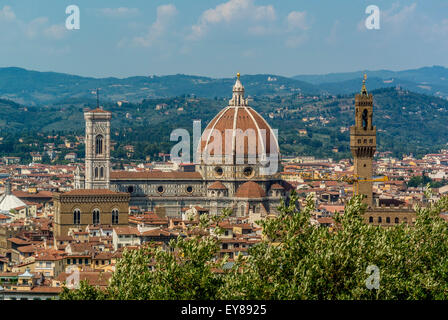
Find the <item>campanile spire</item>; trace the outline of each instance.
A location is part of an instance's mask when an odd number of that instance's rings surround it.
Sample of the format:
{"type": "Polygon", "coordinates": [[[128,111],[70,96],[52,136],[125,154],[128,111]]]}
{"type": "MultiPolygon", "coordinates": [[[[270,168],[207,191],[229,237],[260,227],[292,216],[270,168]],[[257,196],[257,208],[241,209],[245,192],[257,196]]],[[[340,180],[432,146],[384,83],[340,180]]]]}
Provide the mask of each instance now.
{"type": "Polygon", "coordinates": [[[365,83],[367,78],[367,76],[365,72],[364,75],[362,85],[361,94],[363,95],[367,95],[367,91],[365,83]]]}

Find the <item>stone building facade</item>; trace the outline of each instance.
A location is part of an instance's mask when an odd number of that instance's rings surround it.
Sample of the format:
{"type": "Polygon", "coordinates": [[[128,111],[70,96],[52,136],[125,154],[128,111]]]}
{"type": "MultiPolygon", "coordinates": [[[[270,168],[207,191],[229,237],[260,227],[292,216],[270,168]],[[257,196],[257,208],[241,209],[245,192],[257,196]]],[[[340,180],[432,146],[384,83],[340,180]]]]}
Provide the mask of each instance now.
{"type": "Polygon", "coordinates": [[[366,223],[374,225],[378,225],[388,227],[402,223],[412,226],[416,220],[416,215],[412,208],[401,205],[396,207],[390,206],[375,207],[369,210],[365,213],[363,218],[366,223]]]}
{"type": "Polygon", "coordinates": [[[84,231],[88,225],[100,225],[123,226],[128,225],[129,203],[130,197],[129,193],[124,193],[116,192],[105,189],[79,189],[63,193],[57,193],[54,197],[55,216],[54,221],[54,235],[57,236],[67,235],[70,229],[75,229],[84,231]]]}
{"type": "Polygon", "coordinates": [[[231,208],[236,216],[243,216],[253,213],[264,215],[276,212],[282,198],[287,197],[291,186],[278,177],[276,172],[268,169],[279,165],[280,155],[277,138],[273,130],[260,114],[250,107],[244,95],[245,91],[238,74],[233,90],[233,95],[228,105],[212,120],[204,131],[197,149],[198,161],[195,172],[173,171],[169,172],[153,171],[138,172],[110,170],[110,113],[99,108],[85,113],[86,125],[86,168],[84,173],[78,169],[75,174],[75,189],[87,189],[104,188],[112,191],[130,193],[130,206],[137,206],[145,210],[157,211],[168,216],[180,216],[183,209],[196,205],[205,208],[215,215],[225,208],[231,208]],[[222,143],[218,148],[218,137],[222,143]],[[101,167],[104,171],[101,176],[101,167]]]}

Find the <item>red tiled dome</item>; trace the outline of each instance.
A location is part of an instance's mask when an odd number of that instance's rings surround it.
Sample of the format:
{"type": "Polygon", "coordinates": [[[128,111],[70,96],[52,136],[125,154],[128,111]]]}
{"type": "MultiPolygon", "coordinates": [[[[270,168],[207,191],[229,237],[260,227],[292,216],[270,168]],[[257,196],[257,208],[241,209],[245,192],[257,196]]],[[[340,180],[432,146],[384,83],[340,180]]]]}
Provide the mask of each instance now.
{"type": "Polygon", "coordinates": [[[224,156],[229,155],[246,156],[252,156],[258,159],[265,153],[267,157],[272,154],[279,154],[278,142],[271,128],[262,116],[253,109],[247,105],[247,101],[244,97],[244,88],[238,78],[233,90],[233,97],[229,102],[229,106],[220,111],[205,129],[198,147],[198,151],[203,155],[209,154],[213,156],[219,155],[219,150],[213,150],[214,135],[212,131],[215,130],[220,134],[221,140],[221,154],[224,156]],[[252,134],[254,140],[248,143],[248,136],[252,134]],[[226,141],[226,129],[230,132],[227,144],[226,141]],[[249,128],[253,131],[248,131],[248,135],[243,136],[249,128]]]}
{"type": "Polygon", "coordinates": [[[271,186],[271,190],[284,190],[284,187],[277,183],[276,183],[271,186]]]}
{"type": "Polygon", "coordinates": [[[219,181],[217,181],[215,182],[208,187],[209,190],[227,190],[227,188],[219,181]]]}
{"type": "Polygon", "coordinates": [[[264,190],[256,183],[252,181],[248,181],[240,186],[237,191],[235,195],[235,197],[240,198],[262,198],[266,196],[266,194],[264,190]]]}

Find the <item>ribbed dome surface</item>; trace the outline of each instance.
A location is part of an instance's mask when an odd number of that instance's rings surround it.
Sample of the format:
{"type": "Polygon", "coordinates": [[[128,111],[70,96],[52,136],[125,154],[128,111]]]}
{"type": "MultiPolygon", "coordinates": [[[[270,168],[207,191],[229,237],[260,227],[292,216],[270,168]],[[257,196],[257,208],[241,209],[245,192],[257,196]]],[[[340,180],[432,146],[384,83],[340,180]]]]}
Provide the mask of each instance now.
{"type": "Polygon", "coordinates": [[[220,111],[205,129],[198,147],[198,151],[203,155],[222,156],[234,155],[247,157],[248,156],[253,156],[258,158],[265,153],[267,157],[272,154],[279,154],[278,142],[271,128],[262,116],[253,109],[247,105],[247,101],[244,97],[244,88],[238,78],[233,89],[233,97],[229,102],[229,106],[220,111]],[[221,150],[215,146],[219,145],[215,142],[215,134],[219,134],[221,141],[221,150]]]}

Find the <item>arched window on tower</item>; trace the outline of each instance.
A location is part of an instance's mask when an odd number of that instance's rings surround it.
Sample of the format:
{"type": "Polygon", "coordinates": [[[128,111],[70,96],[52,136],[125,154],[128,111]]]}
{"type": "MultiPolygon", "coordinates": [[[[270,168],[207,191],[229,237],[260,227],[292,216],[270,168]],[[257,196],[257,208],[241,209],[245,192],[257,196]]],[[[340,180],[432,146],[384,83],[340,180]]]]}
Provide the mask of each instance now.
{"type": "Polygon", "coordinates": [[[100,178],[103,178],[104,176],[104,169],[102,166],[100,169],[100,178]]]}
{"type": "Polygon", "coordinates": [[[103,137],[102,135],[98,135],[96,136],[95,145],[95,152],[97,155],[102,154],[103,154],[103,137]]]}
{"type": "Polygon", "coordinates": [[[112,223],[113,225],[117,225],[119,221],[119,213],[118,209],[113,209],[112,212],[112,223]]]}
{"type": "Polygon", "coordinates": [[[75,209],[73,212],[73,224],[75,225],[79,225],[80,223],[80,215],[81,213],[79,209],[75,209]]]}
{"type": "Polygon", "coordinates": [[[100,222],[100,213],[99,209],[94,209],[92,213],[92,221],[93,225],[98,225],[100,222]]]}
{"type": "Polygon", "coordinates": [[[94,175],[96,180],[98,177],[98,169],[97,166],[94,170],[94,175]]]}
{"type": "Polygon", "coordinates": [[[367,109],[364,109],[362,116],[362,125],[364,130],[367,130],[368,122],[368,113],[367,109]]]}

